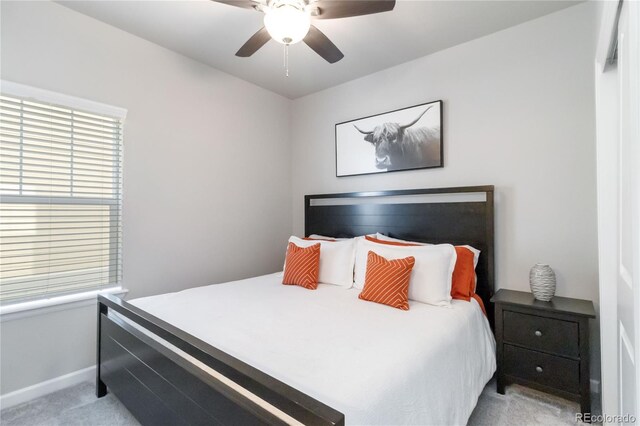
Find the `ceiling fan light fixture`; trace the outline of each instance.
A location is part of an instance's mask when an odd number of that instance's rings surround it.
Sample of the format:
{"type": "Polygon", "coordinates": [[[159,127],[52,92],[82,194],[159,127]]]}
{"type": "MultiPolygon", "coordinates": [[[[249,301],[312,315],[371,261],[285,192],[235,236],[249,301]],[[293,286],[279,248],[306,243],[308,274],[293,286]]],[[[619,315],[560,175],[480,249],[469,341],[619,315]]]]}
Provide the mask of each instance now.
{"type": "Polygon", "coordinates": [[[264,24],[270,36],[278,42],[287,45],[297,43],[304,39],[308,32],[311,25],[310,14],[302,4],[296,1],[284,0],[271,5],[270,7],[265,9],[264,24]]]}

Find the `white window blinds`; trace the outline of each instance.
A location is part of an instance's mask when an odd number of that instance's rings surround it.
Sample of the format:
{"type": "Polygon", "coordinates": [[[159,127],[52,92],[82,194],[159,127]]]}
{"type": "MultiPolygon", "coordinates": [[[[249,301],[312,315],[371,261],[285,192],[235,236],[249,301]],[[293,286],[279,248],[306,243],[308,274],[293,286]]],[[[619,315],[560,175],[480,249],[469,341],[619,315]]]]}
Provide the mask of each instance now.
{"type": "Polygon", "coordinates": [[[122,275],[121,257],[122,119],[83,111],[30,98],[11,96],[4,93],[0,96],[0,300],[3,304],[118,286],[122,275]]]}

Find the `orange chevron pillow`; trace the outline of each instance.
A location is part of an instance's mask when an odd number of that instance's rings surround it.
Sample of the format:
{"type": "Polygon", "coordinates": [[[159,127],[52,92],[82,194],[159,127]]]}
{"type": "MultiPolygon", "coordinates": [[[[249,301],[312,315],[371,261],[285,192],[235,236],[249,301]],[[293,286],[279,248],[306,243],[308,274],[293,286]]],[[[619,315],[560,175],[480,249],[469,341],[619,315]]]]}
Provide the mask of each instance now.
{"type": "Polygon", "coordinates": [[[409,310],[408,297],[409,282],[412,269],[415,263],[415,258],[411,256],[402,259],[388,260],[372,251],[368,251],[365,280],[363,289],[359,296],[360,299],[388,305],[403,310],[409,310]]]}
{"type": "Polygon", "coordinates": [[[318,283],[320,256],[320,243],[315,244],[305,248],[299,247],[293,243],[289,242],[287,250],[284,274],[282,283],[286,285],[298,285],[308,289],[316,290],[318,283]]]}

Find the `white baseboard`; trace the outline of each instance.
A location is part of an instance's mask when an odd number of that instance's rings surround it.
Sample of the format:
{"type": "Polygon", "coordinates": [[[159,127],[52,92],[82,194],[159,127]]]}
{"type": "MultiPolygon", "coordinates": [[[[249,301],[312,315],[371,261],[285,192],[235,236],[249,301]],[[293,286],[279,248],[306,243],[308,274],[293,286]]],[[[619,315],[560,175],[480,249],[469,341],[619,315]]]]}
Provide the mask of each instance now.
{"type": "Polygon", "coordinates": [[[62,376],[14,391],[0,396],[0,409],[8,408],[34,399],[65,388],[90,380],[95,379],[95,366],[91,366],[62,376]]]}
{"type": "Polygon", "coordinates": [[[598,380],[590,379],[590,389],[591,393],[600,393],[600,386],[601,382],[598,380]]]}

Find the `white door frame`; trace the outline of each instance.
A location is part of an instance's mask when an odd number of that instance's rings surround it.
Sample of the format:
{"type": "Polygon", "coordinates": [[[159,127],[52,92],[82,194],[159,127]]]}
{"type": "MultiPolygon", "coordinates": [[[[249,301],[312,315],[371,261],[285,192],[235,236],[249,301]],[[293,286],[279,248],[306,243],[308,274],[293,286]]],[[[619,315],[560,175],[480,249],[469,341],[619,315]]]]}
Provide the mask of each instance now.
{"type": "Polygon", "coordinates": [[[624,40],[626,55],[620,69],[606,61],[618,31],[617,25],[618,1],[602,2],[602,18],[595,63],[597,148],[599,265],[600,287],[600,324],[602,368],[602,403],[603,413],[612,416],[638,413],[640,389],[640,293],[637,288],[640,275],[640,231],[637,217],[622,224],[620,203],[625,202],[625,211],[634,211],[632,217],[640,216],[640,173],[620,174],[622,161],[640,169],[640,128],[638,123],[640,111],[640,95],[638,84],[640,78],[639,49],[640,4],[633,0],[625,0],[627,33],[624,40]],[[621,272],[625,270],[621,253],[623,250],[627,262],[626,269],[633,278],[633,289],[619,287],[621,272]],[[625,376],[626,386],[631,391],[625,393],[620,376],[621,368],[626,371],[634,370],[631,377],[625,376]],[[622,248],[620,242],[621,232],[632,234],[632,243],[622,248]],[[622,82],[620,72],[634,74],[630,84],[622,82]],[[622,198],[620,191],[623,183],[635,189],[622,198]],[[620,121],[625,114],[632,120],[620,121]],[[621,157],[621,146],[625,146],[625,154],[621,157]],[[626,294],[619,298],[620,291],[626,294]],[[627,366],[621,365],[624,359],[627,366]]]}

